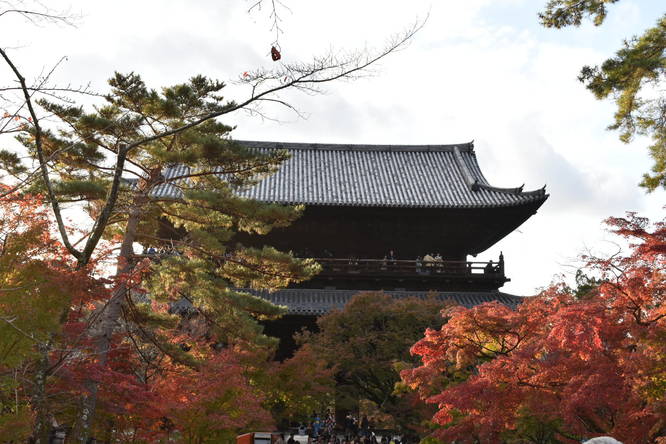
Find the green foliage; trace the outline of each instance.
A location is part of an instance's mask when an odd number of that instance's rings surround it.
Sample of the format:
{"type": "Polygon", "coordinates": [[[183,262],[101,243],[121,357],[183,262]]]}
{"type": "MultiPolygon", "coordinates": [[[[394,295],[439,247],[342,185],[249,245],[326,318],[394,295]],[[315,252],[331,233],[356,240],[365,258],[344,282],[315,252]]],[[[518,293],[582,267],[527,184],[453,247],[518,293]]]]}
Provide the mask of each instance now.
{"type": "Polygon", "coordinates": [[[273,318],[283,314],[283,310],[258,297],[231,288],[218,264],[201,258],[190,259],[177,256],[166,259],[155,265],[144,287],[157,302],[176,302],[184,298],[191,304],[193,313],[203,316],[208,320],[204,334],[214,337],[219,341],[227,343],[239,340],[269,344],[275,342],[262,335],[262,327],[256,322],[256,318],[263,319],[273,318]]]}
{"type": "Polygon", "coordinates": [[[57,194],[65,200],[69,199],[76,200],[101,200],[106,196],[108,183],[97,181],[77,179],[73,178],[69,180],[61,182],[56,182],[54,187],[57,194]]]}
{"type": "Polygon", "coordinates": [[[605,281],[598,278],[596,278],[585,273],[583,269],[577,269],[575,277],[576,287],[573,291],[575,297],[579,299],[590,298],[594,297],[598,291],[599,286],[605,281]]]}
{"type": "Polygon", "coordinates": [[[422,406],[400,382],[399,371],[420,362],[409,351],[415,340],[420,337],[425,329],[440,327],[444,321],[439,313],[447,304],[433,298],[424,300],[416,298],[395,299],[388,295],[378,292],[367,292],[356,295],[341,311],[331,313],[318,320],[320,332],[311,336],[309,340],[315,354],[335,368],[340,398],[365,399],[372,401],[380,411],[391,416],[398,427],[408,432],[420,427],[422,406]]]}
{"type": "Polygon", "coordinates": [[[19,156],[14,152],[2,149],[0,152],[0,169],[5,170],[9,174],[15,176],[22,174],[27,172],[27,168],[22,163],[19,156]]]}
{"type": "Polygon", "coordinates": [[[614,57],[607,60],[599,67],[584,67],[579,78],[598,99],[614,97],[617,107],[614,123],[610,125],[609,129],[620,131],[620,139],[627,144],[637,135],[646,135],[652,137],[653,143],[649,146],[650,154],[654,161],[651,174],[645,174],[641,185],[652,191],[658,187],[666,187],[666,121],[664,117],[666,110],[666,101],[660,89],[666,79],[666,15],[659,19],[655,27],[650,28],[641,36],[625,41],[623,46],[614,57]]]}
{"type": "MultiPolygon", "coordinates": [[[[109,194],[113,176],[106,159],[113,159],[122,147],[134,144],[135,148],[128,154],[124,177],[140,177],[132,183],[120,188],[119,199],[105,232],[107,238],[120,234],[126,239],[159,249],[166,248],[179,254],[148,266],[151,277],[145,286],[155,300],[170,304],[185,297],[210,325],[210,335],[226,343],[235,337],[240,340],[259,339],[261,330],[255,320],[281,315],[281,310],[262,300],[231,288],[240,287],[276,289],[307,278],[319,270],[313,261],[298,259],[269,247],[259,249],[229,244],[238,231],[264,235],[274,228],[288,225],[301,214],[303,208],[263,203],[237,197],[237,192],[272,174],[288,156],[284,151],[261,152],[234,143],[228,136],[232,128],[214,120],[200,122],[201,116],[227,109],[234,103],[225,102],[220,93],[225,84],[200,76],[192,77],[188,82],[157,90],[148,88],[138,74],[116,74],[110,80],[111,91],[105,97],[106,103],[96,107],[90,112],[80,106],[40,101],[41,106],[67,124],[59,131],[43,131],[42,138],[45,155],[50,156],[51,169],[58,177],[54,187],[56,195],[68,200],[84,200],[93,218],[99,214],[101,204],[109,194]],[[130,215],[138,221],[138,228],[132,232],[127,231],[130,215]],[[166,187],[174,192],[167,196],[156,195],[155,191],[166,187]],[[169,167],[180,166],[179,173],[165,177],[169,167]],[[192,127],[166,136],[162,135],[188,125],[192,127]]],[[[29,150],[33,149],[35,133],[28,132],[20,138],[29,150]]],[[[135,322],[147,320],[137,314],[135,322]]]]}
{"type": "Polygon", "coordinates": [[[548,419],[541,418],[534,415],[528,410],[524,408],[520,410],[516,423],[515,429],[506,431],[503,435],[503,441],[509,444],[522,444],[526,443],[543,444],[563,444],[563,441],[557,438],[563,427],[562,420],[558,418],[548,419]]]}
{"type": "Polygon", "coordinates": [[[12,443],[13,442],[27,442],[32,435],[33,417],[32,412],[29,407],[25,405],[21,405],[17,408],[8,408],[2,403],[2,411],[0,411],[0,433],[4,442],[12,443]]]}
{"type": "Polygon", "coordinates": [[[549,0],[545,8],[544,12],[538,14],[540,20],[543,25],[550,28],[560,28],[573,25],[580,26],[584,17],[591,17],[596,26],[601,25],[605,19],[607,14],[607,9],[606,5],[615,3],[619,0],[549,0]]]}
{"type": "MultiPolygon", "coordinates": [[[[666,99],[663,95],[663,89],[666,79],[666,14],[658,19],[656,25],[648,29],[640,36],[635,36],[625,41],[614,57],[608,59],[599,66],[584,66],[578,78],[599,99],[614,98],[616,105],[614,121],[608,128],[612,130],[618,130],[621,141],[628,143],[636,136],[648,136],[652,138],[652,144],[647,148],[654,162],[650,172],[645,174],[641,183],[649,192],[661,187],[666,188],[666,104],[666,99]]],[[[592,17],[595,25],[600,25],[606,17],[606,4],[613,3],[619,0],[551,0],[547,5],[545,11],[539,15],[543,26],[559,28],[571,25],[578,26],[584,17],[588,16],[592,17]]]]}
{"type": "Polygon", "coordinates": [[[267,369],[256,375],[254,379],[261,391],[266,397],[264,404],[271,412],[274,419],[279,424],[297,421],[305,423],[309,422],[312,412],[323,411],[332,405],[334,400],[335,386],[334,370],[327,367],[326,362],[314,354],[310,346],[305,343],[293,357],[282,362],[271,362],[267,369]]]}
{"type": "Polygon", "coordinates": [[[427,436],[421,440],[419,444],[444,444],[442,441],[433,436],[427,436]]]}

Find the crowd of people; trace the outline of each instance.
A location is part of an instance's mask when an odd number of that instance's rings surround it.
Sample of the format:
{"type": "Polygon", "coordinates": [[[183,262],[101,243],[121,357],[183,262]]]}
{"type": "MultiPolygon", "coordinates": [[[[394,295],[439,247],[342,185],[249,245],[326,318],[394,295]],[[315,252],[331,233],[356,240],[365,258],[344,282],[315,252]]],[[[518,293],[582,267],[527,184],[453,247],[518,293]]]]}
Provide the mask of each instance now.
{"type": "Polygon", "coordinates": [[[144,248],[142,255],[156,255],[161,256],[180,255],[181,253],[171,243],[166,245],[162,245],[157,248],[153,247],[144,248]]]}
{"type": "Polygon", "coordinates": [[[348,413],[345,417],[343,423],[338,426],[336,422],[335,415],[329,410],[324,415],[314,414],[312,419],[309,424],[301,423],[294,431],[293,429],[286,441],[283,433],[274,444],[303,444],[303,437],[307,436],[307,444],[402,444],[398,438],[384,434],[380,436],[373,430],[367,416],[363,415],[360,421],[354,414],[348,413]]]}

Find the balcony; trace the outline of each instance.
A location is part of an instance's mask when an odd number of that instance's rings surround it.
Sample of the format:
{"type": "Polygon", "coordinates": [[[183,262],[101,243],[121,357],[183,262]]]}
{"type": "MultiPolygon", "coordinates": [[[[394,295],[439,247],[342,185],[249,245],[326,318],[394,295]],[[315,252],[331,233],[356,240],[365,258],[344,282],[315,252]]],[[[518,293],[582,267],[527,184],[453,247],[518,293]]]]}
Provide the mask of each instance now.
{"type": "Polygon", "coordinates": [[[504,276],[504,260],[497,261],[481,262],[432,260],[434,261],[411,260],[365,259],[314,258],[323,267],[320,276],[347,274],[351,275],[412,276],[470,276],[474,275],[495,276],[504,276]]]}
{"type": "Polygon", "coordinates": [[[337,288],[388,288],[456,290],[471,289],[497,289],[509,280],[504,275],[504,261],[501,255],[500,260],[484,262],[477,261],[419,260],[405,260],[338,258],[314,258],[322,267],[322,271],[312,280],[304,284],[308,286],[317,283],[321,286],[329,286],[337,288]]]}
{"type": "MultiPolygon", "coordinates": [[[[365,289],[369,290],[382,289],[457,291],[496,290],[509,280],[505,277],[504,258],[500,254],[499,261],[475,261],[421,260],[360,259],[354,258],[312,258],[322,266],[321,272],[310,280],[297,285],[295,287],[312,288],[365,289]]],[[[135,259],[148,258],[155,260],[179,253],[170,251],[149,252],[135,255],[135,259]]]]}

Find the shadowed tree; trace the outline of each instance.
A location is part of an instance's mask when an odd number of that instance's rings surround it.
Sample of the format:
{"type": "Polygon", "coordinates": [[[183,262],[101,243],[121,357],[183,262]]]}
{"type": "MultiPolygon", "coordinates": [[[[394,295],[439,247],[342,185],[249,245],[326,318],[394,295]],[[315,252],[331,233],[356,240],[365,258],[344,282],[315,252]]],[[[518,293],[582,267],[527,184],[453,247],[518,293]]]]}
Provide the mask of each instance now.
{"type": "Polygon", "coordinates": [[[364,399],[373,402],[381,413],[390,415],[396,427],[413,437],[422,431],[420,422],[427,418],[422,403],[414,403],[410,393],[399,386],[399,371],[418,363],[418,359],[410,356],[409,349],[425,328],[438,328],[444,321],[438,312],[450,304],[433,298],[424,300],[416,298],[397,299],[380,292],[364,292],[357,295],[340,311],[331,312],[317,321],[320,332],[305,336],[309,347],[305,350],[328,363],[336,372],[338,398],[356,400],[364,399]]]}
{"type": "Polygon", "coordinates": [[[108,294],[102,282],[91,275],[92,266],[77,269],[71,258],[52,235],[48,212],[39,196],[24,195],[0,199],[0,435],[6,440],[21,442],[29,437],[39,444],[47,444],[56,403],[63,407],[62,396],[52,391],[53,382],[63,377],[61,369],[80,349],[74,345],[82,339],[77,334],[85,323],[82,307],[103,303],[108,294]]]}

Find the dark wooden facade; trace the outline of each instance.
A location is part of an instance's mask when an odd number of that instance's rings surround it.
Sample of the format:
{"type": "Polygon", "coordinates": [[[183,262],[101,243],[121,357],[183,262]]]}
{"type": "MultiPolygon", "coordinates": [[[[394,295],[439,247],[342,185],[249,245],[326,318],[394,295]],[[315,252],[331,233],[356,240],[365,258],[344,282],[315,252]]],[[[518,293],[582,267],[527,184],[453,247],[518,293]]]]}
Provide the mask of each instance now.
{"type": "Polygon", "coordinates": [[[322,273],[309,281],[275,293],[262,293],[264,297],[289,308],[289,314],[281,320],[266,325],[267,333],[283,337],[278,357],[289,356],[294,346],[291,335],[302,327],[314,328],[316,317],[332,309],[341,308],[355,293],[366,290],[383,290],[397,297],[425,297],[436,293],[440,299],[451,299],[468,306],[496,299],[514,307],[519,298],[499,292],[500,287],[509,280],[504,273],[504,258],[486,258],[481,262],[467,261],[468,255],[475,256],[488,249],[531,217],[548,197],[544,190],[523,193],[522,187],[505,189],[490,186],[481,173],[471,144],[421,147],[397,146],[355,146],[300,144],[276,144],[268,142],[242,142],[263,149],[281,148],[291,150],[294,160],[285,169],[247,193],[247,197],[273,202],[306,205],[302,217],[289,227],[277,229],[263,237],[237,236],[236,241],[257,246],[270,245],[303,257],[314,257],[322,266],[322,273]],[[441,255],[441,261],[428,262],[423,259],[427,255],[441,255]],[[388,258],[392,249],[396,259],[388,258]]]}
{"type": "Polygon", "coordinates": [[[411,259],[431,253],[440,254],[447,260],[465,260],[467,255],[475,256],[489,248],[511,232],[537,211],[540,203],[534,202],[528,205],[499,208],[419,208],[307,206],[302,217],[287,228],[277,229],[265,236],[252,240],[244,236],[239,238],[240,242],[271,245],[284,250],[290,250],[308,257],[367,258],[383,258],[392,248],[400,259],[411,259]]]}

